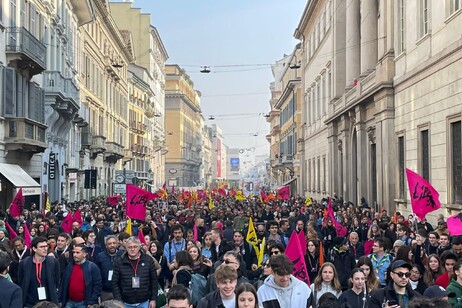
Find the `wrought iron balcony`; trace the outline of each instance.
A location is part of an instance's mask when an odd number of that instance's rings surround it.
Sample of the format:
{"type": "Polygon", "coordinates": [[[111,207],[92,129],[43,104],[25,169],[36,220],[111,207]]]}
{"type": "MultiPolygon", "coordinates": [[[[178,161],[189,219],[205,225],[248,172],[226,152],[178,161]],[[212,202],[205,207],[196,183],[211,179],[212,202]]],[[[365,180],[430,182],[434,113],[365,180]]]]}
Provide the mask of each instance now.
{"type": "Polygon", "coordinates": [[[5,118],[5,142],[7,151],[17,151],[19,150],[23,152],[34,153],[38,153],[43,152],[48,147],[45,139],[46,125],[27,118],[5,118]]]}
{"type": "Polygon", "coordinates": [[[46,69],[46,46],[42,43],[27,30],[23,27],[8,27],[6,30],[6,52],[8,60],[12,62],[16,62],[16,66],[20,69],[28,69],[31,73],[33,75],[39,74],[46,69]]]}

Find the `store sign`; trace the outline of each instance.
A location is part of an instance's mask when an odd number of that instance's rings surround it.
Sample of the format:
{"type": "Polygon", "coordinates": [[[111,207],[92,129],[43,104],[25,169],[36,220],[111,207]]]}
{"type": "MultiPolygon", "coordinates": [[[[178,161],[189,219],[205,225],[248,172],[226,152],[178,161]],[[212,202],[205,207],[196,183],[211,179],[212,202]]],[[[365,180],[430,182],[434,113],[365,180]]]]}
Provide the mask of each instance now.
{"type": "Polygon", "coordinates": [[[55,156],[56,154],[52,152],[50,152],[49,157],[49,179],[50,179],[54,180],[55,178],[56,167],[55,166],[55,156]]]}

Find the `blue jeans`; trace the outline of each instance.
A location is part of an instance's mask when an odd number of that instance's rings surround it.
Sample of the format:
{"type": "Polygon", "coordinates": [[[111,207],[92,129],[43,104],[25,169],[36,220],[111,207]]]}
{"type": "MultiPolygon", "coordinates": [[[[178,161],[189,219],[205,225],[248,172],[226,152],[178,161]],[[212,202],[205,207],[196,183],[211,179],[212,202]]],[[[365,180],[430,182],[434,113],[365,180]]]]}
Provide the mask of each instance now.
{"type": "Polygon", "coordinates": [[[130,304],[124,303],[125,307],[126,308],[148,308],[149,306],[149,299],[148,301],[137,304],[130,304]]]}
{"type": "Polygon", "coordinates": [[[79,302],[75,302],[70,300],[68,300],[66,304],[65,308],[86,308],[87,306],[84,301],[79,302]]]}

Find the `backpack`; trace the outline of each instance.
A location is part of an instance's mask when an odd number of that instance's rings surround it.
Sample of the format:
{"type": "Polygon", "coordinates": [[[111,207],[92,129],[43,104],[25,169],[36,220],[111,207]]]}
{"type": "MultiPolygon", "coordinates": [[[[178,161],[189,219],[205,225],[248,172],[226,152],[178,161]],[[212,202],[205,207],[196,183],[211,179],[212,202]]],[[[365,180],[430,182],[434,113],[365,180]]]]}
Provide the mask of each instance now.
{"type": "Polygon", "coordinates": [[[191,277],[190,286],[189,288],[191,293],[191,302],[193,306],[196,306],[200,300],[201,299],[206,295],[206,289],[207,281],[205,277],[200,274],[196,273],[192,273],[191,277]]]}

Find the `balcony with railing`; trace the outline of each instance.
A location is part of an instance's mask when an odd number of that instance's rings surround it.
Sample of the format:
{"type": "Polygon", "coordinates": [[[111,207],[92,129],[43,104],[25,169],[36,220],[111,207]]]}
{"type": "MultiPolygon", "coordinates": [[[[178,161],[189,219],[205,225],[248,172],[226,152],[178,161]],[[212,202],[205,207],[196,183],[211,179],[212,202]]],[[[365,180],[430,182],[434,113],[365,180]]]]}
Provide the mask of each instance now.
{"type": "Polygon", "coordinates": [[[46,68],[46,46],[42,43],[27,30],[23,27],[8,27],[6,30],[6,51],[8,62],[16,62],[16,67],[20,69],[26,69],[30,71],[31,75],[35,75],[43,72],[46,68]]]}
{"type": "Polygon", "coordinates": [[[114,164],[120,159],[124,157],[124,147],[115,142],[106,142],[105,160],[114,164]]]}
{"type": "Polygon", "coordinates": [[[47,126],[39,122],[26,118],[5,118],[5,146],[7,151],[20,151],[30,153],[42,153],[47,147],[45,136],[47,126]]]}
{"type": "MultiPolygon", "coordinates": [[[[58,108],[54,108],[59,112],[64,112],[65,114],[73,117],[79,109],[79,91],[73,81],[69,78],[64,78],[59,71],[45,71],[43,74],[43,79],[44,85],[45,95],[55,102],[54,105],[58,108]]],[[[50,99],[46,100],[50,102],[50,99]]]]}
{"type": "Polygon", "coordinates": [[[96,158],[98,154],[104,153],[106,150],[106,137],[98,135],[96,135],[92,137],[91,154],[92,158],[96,158]]]}

